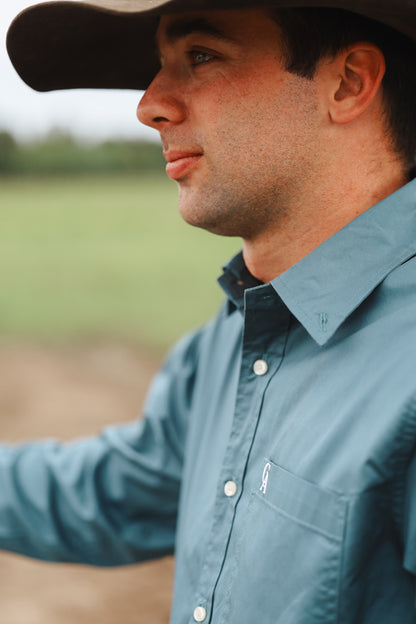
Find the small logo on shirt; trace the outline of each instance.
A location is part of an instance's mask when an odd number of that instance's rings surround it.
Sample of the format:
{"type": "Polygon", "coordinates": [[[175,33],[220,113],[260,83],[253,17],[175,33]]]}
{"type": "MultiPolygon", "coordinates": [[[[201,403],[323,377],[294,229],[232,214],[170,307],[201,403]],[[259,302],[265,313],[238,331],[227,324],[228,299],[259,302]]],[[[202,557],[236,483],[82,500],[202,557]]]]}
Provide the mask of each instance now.
{"type": "Polygon", "coordinates": [[[260,487],[260,493],[261,491],[264,496],[266,493],[268,481],[269,473],[271,469],[271,463],[267,462],[264,467],[262,478],[262,483],[260,487]]]}

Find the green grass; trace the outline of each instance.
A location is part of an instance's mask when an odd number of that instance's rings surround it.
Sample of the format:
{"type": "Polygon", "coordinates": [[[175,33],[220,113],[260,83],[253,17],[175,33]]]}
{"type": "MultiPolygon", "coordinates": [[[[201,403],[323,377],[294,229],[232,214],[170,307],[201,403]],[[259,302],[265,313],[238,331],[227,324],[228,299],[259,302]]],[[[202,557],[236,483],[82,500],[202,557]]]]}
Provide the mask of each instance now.
{"type": "Polygon", "coordinates": [[[188,226],[181,220],[176,207],[176,186],[163,177],[106,177],[102,176],[55,179],[16,179],[0,180],[0,335],[47,341],[62,341],[103,337],[134,339],[150,347],[164,348],[189,329],[204,322],[217,308],[223,296],[215,281],[222,265],[239,247],[239,241],[214,236],[188,226]]]}

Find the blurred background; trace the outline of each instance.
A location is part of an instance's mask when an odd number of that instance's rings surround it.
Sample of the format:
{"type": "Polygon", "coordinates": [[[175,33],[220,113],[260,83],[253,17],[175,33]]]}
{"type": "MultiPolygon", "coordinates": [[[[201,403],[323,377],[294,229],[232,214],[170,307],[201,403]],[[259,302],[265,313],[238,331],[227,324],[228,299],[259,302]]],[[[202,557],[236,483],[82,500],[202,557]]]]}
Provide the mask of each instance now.
{"type": "MultiPolygon", "coordinates": [[[[45,437],[65,439],[97,433],[103,426],[140,417],[140,408],[150,380],[165,353],[179,336],[209,319],[223,298],[215,282],[223,263],[239,248],[239,241],[216,237],[183,224],[176,208],[176,185],[166,178],[157,134],[140,126],[135,114],[140,92],[81,91],[40,94],[33,92],[16,76],[5,51],[6,28],[15,15],[31,3],[21,0],[0,0],[0,66],[1,84],[0,115],[0,437],[8,442],[45,437]]],[[[114,624],[164,624],[168,623],[173,563],[172,559],[122,569],[96,570],[81,566],[56,565],[29,561],[13,555],[0,554],[0,604],[2,624],[114,624]]]]}

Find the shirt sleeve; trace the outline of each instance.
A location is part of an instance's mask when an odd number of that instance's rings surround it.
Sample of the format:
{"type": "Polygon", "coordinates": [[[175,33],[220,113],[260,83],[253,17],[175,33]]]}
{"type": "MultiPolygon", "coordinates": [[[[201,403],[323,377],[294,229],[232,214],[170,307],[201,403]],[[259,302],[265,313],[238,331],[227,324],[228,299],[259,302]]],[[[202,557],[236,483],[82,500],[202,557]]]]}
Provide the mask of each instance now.
{"type": "Polygon", "coordinates": [[[401,543],[404,551],[403,566],[411,574],[416,575],[416,454],[415,450],[416,430],[416,395],[413,394],[406,403],[403,412],[403,419],[404,425],[402,431],[395,464],[396,478],[395,496],[393,496],[392,504],[393,510],[397,509],[395,516],[398,521],[401,543]]]}
{"type": "Polygon", "coordinates": [[[75,562],[101,566],[121,565],[171,554],[174,548],[176,520],[189,406],[192,396],[198,337],[196,333],[179,344],[153,382],[145,407],[143,420],[106,429],[98,436],[63,444],[53,441],[35,442],[16,446],[0,445],[0,548],[45,560],[75,562]]]}
{"type": "Polygon", "coordinates": [[[404,527],[403,535],[404,547],[404,568],[416,576],[416,455],[414,455],[409,466],[405,487],[404,527]]]}

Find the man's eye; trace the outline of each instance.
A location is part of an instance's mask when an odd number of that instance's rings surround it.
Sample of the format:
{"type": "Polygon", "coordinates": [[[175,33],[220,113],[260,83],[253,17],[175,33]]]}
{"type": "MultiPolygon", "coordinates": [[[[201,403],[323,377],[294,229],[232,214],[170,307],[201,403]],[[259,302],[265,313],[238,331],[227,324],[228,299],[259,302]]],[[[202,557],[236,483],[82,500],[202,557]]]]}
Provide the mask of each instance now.
{"type": "Polygon", "coordinates": [[[189,54],[191,62],[191,64],[195,66],[203,64],[209,62],[214,59],[213,55],[206,52],[200,51],[190,51],[189,54]]]}

